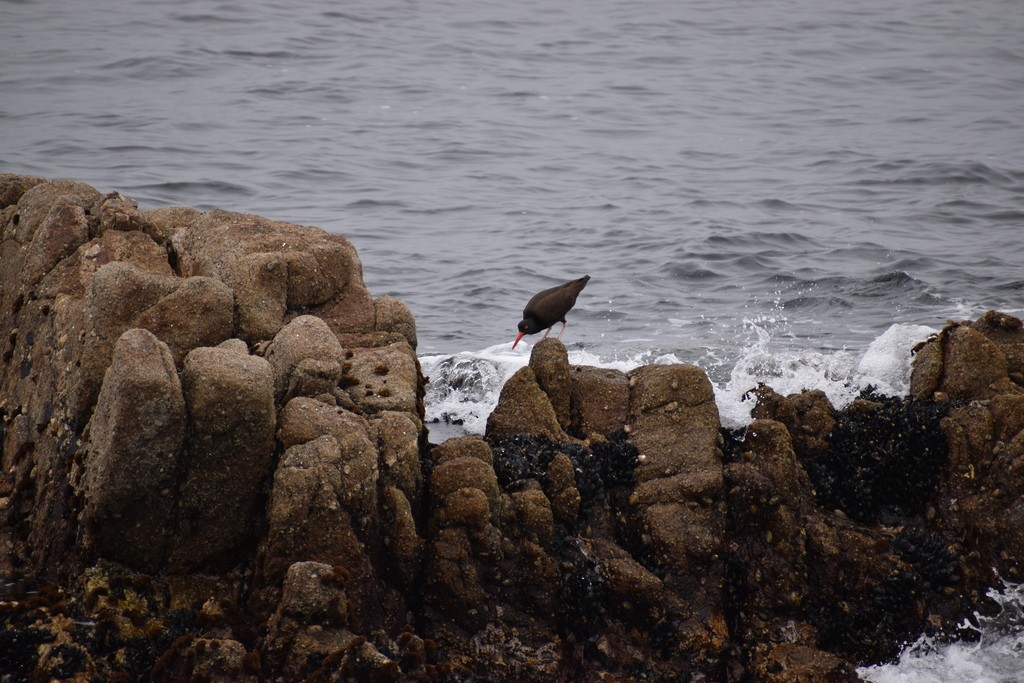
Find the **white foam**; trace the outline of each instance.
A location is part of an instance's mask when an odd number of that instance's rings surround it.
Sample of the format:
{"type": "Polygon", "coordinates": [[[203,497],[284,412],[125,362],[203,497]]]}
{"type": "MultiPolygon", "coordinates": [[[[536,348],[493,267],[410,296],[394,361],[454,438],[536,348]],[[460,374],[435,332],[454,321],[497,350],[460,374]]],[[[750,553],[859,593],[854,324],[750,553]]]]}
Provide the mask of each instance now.
{"type": "Polygon", "coordinates": [[[990,590],[988,594],[1000,607],[1000,612],[991,618],[976,614],[977,628],[980,639],[976,642],[938,643],[927,637],[922,637],[905,649],[897,663],[860,668],[857,673],[864,679],[873,683],[1020,683],[1024,678],[1024,586],[1005,584],[998,590],[990,590]]]}
{"type": "MultiPolygon", "coordinates": [[[[502,386],[516,371],[528,364],[533,346],[526,342],[521,342],[514,351],[509,343],[503,343],[475,352],[462,352],[452,355],[433,355],[420,357],[423,373],[429,378],[424,403],[428,427],[437,421],[441,424],[453,423],[459,425],[464,433],[483,434],[488,416],[496,406],[502,386]]],[[[651,351],[620,358],[604,359],[584,349],[569,350],[569,363],[576,365],[588,365],[619,370],[625,372],[648,363],[679,363],[679,359],[673,354],[654,355],[651,351]]]]}
{"type": "MultiPolygon", "coordinates": [[[[761,382],[783,395],[816,389],[822,390],[836,408],[843,408],[870,385],[887,395],[905,395],[908,389],[912,346],[934,332],[932,328],[915,325],[893,325],[871,343],[863,354],[850,350],[820,351],[779,346],[771,335],[772,319],[744,320],[744,327],[753,339],[740,350],[738,358],[722,358],[721,350],[707,349],[703,358],[693,359],[670,353],[660,354],[650,351],[604,357],[586,349],[570,349],[569,363],[628,371],[644,364],[693,363],[700,366],[711,376],[723,426],[733,428],[748,425],[753,401],[747,393],[761,382]]],[[[481,350],[421,357],[423,372],[430,378],[425,399],[427,422],[454,423],[467,433],[484,433],[487,417],[496,406],[502,385],[516,371],[527,364],[533,347],[522,341],[514,351],[507,342],[481,350]]]]}
{"type": "Polygon", "coordinates": [[[894,324],[871,343],[858,364],[857,372],[862,376],[869,379],[880,393],[890,396],[905,395],[909,389],[911,361],[911,349],[919,342],[938,331],[933,328],[920,325],[904,325],[894,324]]]}
{"type": "Polygon", "coordinates": [[[452,422],[460,425],[468,433],[483,434],[488,416],[497,403],[501,388],[509,377],[529,362],[530,344],[521,343],[514,351],[509,343],[503,343],[475,352],[461,352],[450,356],[446,355],[422,356],[420,361],[423,372],[429,379],[424,400],[427,424],[437,420],[444,423],[452,422]]]}
{"type": "Polygon", "coordinates": [[[909,388],[912,346],[936,331],[926,326],[895,324],[873,341],[862,355],[846,349],[824,352],[810,350],[772,349],[772,338],[767,327],[760,321],[745,320],[744,326],[756,333],[757,340],[745,348],[730,370],[728,380],[715,385],[715,392],[723,426],[733,428],[749,424],[753,400],[747,393],[762,382],[784,396],[804,390],[822,390],[835,408],[843,409],[865,389],[872,386],[885,395],[896,396],[905,395],[909,388]]]}

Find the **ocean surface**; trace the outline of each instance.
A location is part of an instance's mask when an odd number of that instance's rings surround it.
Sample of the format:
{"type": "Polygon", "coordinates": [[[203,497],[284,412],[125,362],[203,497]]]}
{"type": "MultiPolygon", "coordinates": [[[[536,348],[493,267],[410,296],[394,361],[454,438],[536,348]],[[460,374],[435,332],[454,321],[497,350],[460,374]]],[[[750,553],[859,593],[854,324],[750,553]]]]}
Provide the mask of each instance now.
{"type": "MultiPolygon", "coordinates": [[[[176,204],[248,212],[345,234],[359,250],[370,291],[402,298],[416,315],[433,440],[460,431],[480,432],[504,380],[529,359],[530,343],[510,349],[524,303],[539,289],[590,273],[565,333],[571,361],[627,369],[648,362],[695,362],[713,378],[724,423],[735,427],[750,420],[744,393],[761,380],[784,392],[821,388],[841,407],[869,384],[894,395],[906,392],[910,347],[951,319],[970,319],[991,308],[1024,315],[1024,5],[1018,0],[739,0],[324,1],[93,0],[89,3],[0,0],[0,170],[71,178],[129,195],[144,209],[176,204]]],[[[872,671],[872,681],[1020,681],[1024,655],[1018,641],[1008,675],[982,637],[977,674],[954,670],[947,650],[916,645],[893,672],[872,671]],[[930,674],[914,663],[945,656],[930,674]]]]}

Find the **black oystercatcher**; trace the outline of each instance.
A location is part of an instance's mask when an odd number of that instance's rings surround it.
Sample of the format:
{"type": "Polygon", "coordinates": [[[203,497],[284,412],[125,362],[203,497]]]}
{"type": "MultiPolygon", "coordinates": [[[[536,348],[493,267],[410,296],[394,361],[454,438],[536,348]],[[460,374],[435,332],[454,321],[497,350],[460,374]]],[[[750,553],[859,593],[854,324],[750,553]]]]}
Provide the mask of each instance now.
{"type": "Polygon", "coordinates": [[[575,305],[577,297],[584,288],[591,277],[587,275],[581,278],[541,291],[530,299],[523,312],[523,319],[518,325],[519,333],[513,344],[513,350],[524,334],[534,334],[542,330],[546,330],[544,336],[546,338],[554,324],[559,321],[563,324],[557,339],[561,339],[567,324],[565,317],[568,312],[575,305]]]}

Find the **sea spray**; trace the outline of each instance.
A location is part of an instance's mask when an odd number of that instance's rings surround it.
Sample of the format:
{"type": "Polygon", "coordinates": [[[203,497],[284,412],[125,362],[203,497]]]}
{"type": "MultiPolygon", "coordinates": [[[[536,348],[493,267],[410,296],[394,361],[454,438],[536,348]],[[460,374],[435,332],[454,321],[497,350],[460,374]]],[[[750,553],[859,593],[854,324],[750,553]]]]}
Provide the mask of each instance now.
{"type": "Polygon", "coordinates": [[[1003,583],[1001,587],[990,589],[988,596],[997,606],[996,614],[989,616],[976,614],[974,621],[964,623],[963,628],[977,631],[977,641],[937,642],[934,638],[923,636],[906,648],[895,663],[861,668],[858,672],[862,678],[873,683],[1018,683],[1024,679],[1024,585],[1003,583]]]}
{"type": "MultiPolygon", "coordinates": [[[[713,384],[723,426],[733,428],[748,425],[753,401],[748,392],[760,383],[766,383],[782,395],[815,389],[822,390],[836,408],[844,408],[864,390],[872,386],[882,395],[903,396],[908,392],[912,346],[935,331],[930,327],[895,324],[874,340],[863,354],[845,349],[817,351],[779,344],[773,332],[777,333],[772,320],[748,319],[743,322],[749,337],[737,357],[726,357],[708,352],[692,351],[688,354],[646,350],[609,357],[600,356],[583,347],[569,349],[569,363],[628,371],[645,364],[693,363],[706,371],[713,384]]],[[[522,344],[514,351],[507,342],[476,351],[466,351],[451,355],[428,355],[420,357],[423,372],[429,379],[425,400],[427,423],[436,435],[483,434],[489,414],[497,403],[502,386],[511,375],[528,363],[532,346],[522,344]]]]}

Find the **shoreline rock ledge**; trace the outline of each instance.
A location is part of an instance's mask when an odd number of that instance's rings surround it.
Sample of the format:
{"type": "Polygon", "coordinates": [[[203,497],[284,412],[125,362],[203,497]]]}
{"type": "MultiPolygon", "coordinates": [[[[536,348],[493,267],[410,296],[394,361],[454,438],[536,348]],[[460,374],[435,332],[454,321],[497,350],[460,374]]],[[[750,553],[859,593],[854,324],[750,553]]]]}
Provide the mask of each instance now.
{"type": "Polygon", "coordinates": [[[842,411],[818,391],[784,396],[757,386],[753,422],[743,431],[722,430],[710,381],[699,368],[687,364],[646,366],[628,373],[569,364],[564,346],[551,338],[535,345],[529,364],[507,382],[485,433],[430,445],[423,422],[424,380],[416,358],[416,323],[404,303],[367,292],[355,248],[342,236],[244,214],[173,207],[140,212],[130,199],[76,182],[0,173],[0,680],[303,681],[857,681],[856,666],[890,659],[921,633],[956,638],[1001,579],[1020,582],[1024,544],[1024,331],[1019,319],[993,311],[972,322],[952,322],[916,350],[909,398],[866,394],[842,411]]]}

